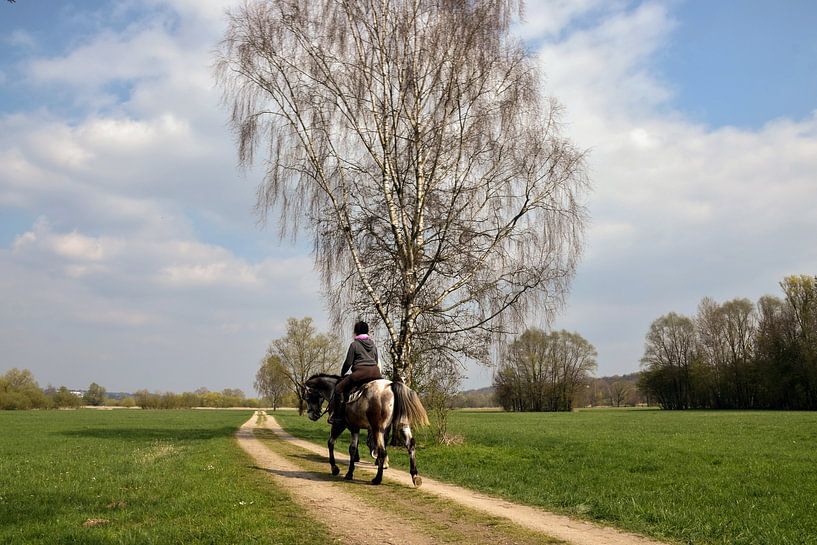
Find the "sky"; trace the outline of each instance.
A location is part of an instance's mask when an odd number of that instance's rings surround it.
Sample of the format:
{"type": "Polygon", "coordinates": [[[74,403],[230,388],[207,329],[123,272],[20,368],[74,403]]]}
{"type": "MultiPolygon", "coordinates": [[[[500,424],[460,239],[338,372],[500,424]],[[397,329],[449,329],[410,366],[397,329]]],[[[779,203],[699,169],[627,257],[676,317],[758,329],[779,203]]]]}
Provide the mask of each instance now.
{"type": "MultiPolygon", "coordinates": [[[[0,373],[12,367],[30,368],[40,383],[82,388],[94,381],[113,391],[240,388],[252,395],[252,380],[269,341],[283,334],[287,317],[312,316],[323,331],[330,327],[307,239],[279,240],[274,224],[260,225],[253,209],[259,172],[241,170],[210,65],[233,1],[173,0],[21,0],[0,4],[0,292],[0,373]]],[[[528,0],[524,20],[514,27],[544,72],[543,93],[554,96],[564,105],[563,130],[587,154],[592,186],[584,254],[564,310],[549,325],[581,333],[598,349],[598,376],[637,371],[649,323],[669,310],[692,314],[703,296],[726,299],[779,294],[778,282],[788,274],[817,274],[817,26],[817,5],[810,1],[704,1],[528,0]]],[[[488,386],[491,369],[468,367],[463,388],[488,386]]]]}

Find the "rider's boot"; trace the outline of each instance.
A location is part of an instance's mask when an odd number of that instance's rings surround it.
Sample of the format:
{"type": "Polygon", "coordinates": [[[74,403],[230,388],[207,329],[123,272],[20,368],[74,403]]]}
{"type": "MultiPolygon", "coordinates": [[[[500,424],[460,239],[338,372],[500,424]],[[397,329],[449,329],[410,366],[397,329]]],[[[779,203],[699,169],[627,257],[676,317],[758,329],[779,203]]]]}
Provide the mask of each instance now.
{"type": "Polygon", "coordinates": [[[344,422],[345,404],[342,396],[338,395],[333,395],[330,401],[330,405],[328,423],[333,424],[340,424],[344,422]]]}

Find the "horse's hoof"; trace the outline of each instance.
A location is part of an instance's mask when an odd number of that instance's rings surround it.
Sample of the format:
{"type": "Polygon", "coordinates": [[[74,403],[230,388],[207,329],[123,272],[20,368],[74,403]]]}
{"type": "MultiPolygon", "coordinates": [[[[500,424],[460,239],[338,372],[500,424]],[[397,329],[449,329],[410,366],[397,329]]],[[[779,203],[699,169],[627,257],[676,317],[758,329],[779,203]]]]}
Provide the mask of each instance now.
{"type": "Polygon", "coordinates": [[[371,484],[376,485],[377,485],[381,484],[382,480],[382,478],[377,478],[376,476],[373,480],[372,478],[371,484]]]}
{"type": "Polygon", "coordinates": [[[338,475],[340,471],[338,467],[336,466],[334,467],[332,467],[331,472],[333,476],[337,476],[338,475]]]}
{"type": "Polygon", "coordinates": [[[349,473],[348,473],[344,476],[344,480],[351,481],[353,480],[353,474],[349,473]]]}
{"type": "Polygon", "coordinates": [[[413,482],[415,487],[419,488],[422,484],[422,478],[418,475],[414,475],[412,478],[413,482]]]}

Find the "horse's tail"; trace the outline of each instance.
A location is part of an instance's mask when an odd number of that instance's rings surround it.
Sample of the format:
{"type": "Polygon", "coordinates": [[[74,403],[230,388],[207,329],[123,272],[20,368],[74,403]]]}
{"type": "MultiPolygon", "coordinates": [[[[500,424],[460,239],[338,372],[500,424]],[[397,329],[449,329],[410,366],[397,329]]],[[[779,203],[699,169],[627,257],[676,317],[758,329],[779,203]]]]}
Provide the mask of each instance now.
{"type": "Polygon", "coordinates": [[[417,393],[401,382],[392,382],[391,387],[394,397],[393,424],[399,427],[406,426],[424,426],[429,424],[428,416],[417,393]]]}

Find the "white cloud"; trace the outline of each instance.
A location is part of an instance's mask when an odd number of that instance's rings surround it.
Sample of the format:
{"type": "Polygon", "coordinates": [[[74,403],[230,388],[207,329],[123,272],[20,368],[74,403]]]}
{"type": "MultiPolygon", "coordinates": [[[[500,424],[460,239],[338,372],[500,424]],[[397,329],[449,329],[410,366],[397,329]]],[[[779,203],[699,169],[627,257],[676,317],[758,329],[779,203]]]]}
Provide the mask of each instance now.
{"type": "Polygon", "coordinates": [[[29,49],[34,48],[37,44],[35,39],[30,33],[20,29],[16,29],[7,35],[2,37],[1,41],[8,45],[25,49],[29,49]]]}
{"type": "Polygon", "coordinates": [[[514,29],[514,33],[524,40],[535,41],[546,37],[551,38],[561,33],[578,18],[600,10],[608,10],[621,9],[621,2],[608,0],[538,0],[526,2],[524,6],[523,19],[514,29]]]}
{"type": "Polygon", "coordinates": [[[179,55],[184,54],[172,43],[172,37],[162,28],[163,24],[160,20],[145,28],[134,28],[122,35],[108,31],[95,37],[93,41],[75,49],[63,57],[36,60],[30,64],[28,72],[30,77],[36,82],[47,82],[72,85],[81,88],[90,88],[99,87],[114,81],[126,81],[161,76],[173,64],[178,62],[179,55]]]}
{"type": "Polygon", "coordinates": [[[592,134],[596,128],[595,124],[584,125],[585,111],[605,112],[604,123],[616,123],[629,128],[632,121],[628,116],[641,113],[650,108],[665,102],[672,96],[672,89],[653,74],[650,69],[651,54],[666,43],[675,24],[662,4],[646,2],[632,10],[615,10],[595,26],[579,29],[556,41],[545,41],[538,54],[546,77],[547,89],[568,105],[570,123],[592,134]]]}
{"type": "Polygon", "coordinates": [[[175,265],[164,268],[160,273],[160,281],[175,286],[207,286],[227,282],[240,285],[258,285],[259,281],[250,267],[233,267],[227,263],[211,263],[204,265],[175,265]]]}
{"type": "Polygon", "coordinates": [[[5,302],[0,317],[0,343],[9,348],[4,363],[48,371],[48,380],[80,387],[92,379],[119,388],[192,388],[190,372],[208,387],[231,385],[247,388],[253,375],[253,369],[270,339],[281,334],[287,316],[313,315],[323,322],[316,278],[309,257],[276,259],[272,256],[255,263],[236,256],[227,248],[186,238],[167,239],[136,230],[124,237],[90,236],[79,231],[61,232],[42,217],[27,231],[17,236],[9,251],[0,249],[0,297],[5,302]],[[61,351],[60,361],[71,371],[53,366],[54,348],[61,351]],[[110,368],[106,354],[117,354],[110,368]],[[177,342],[157,342],[158,337],[177,342]],[[36,342],[37,334],[48,340],[36,342]]]}

